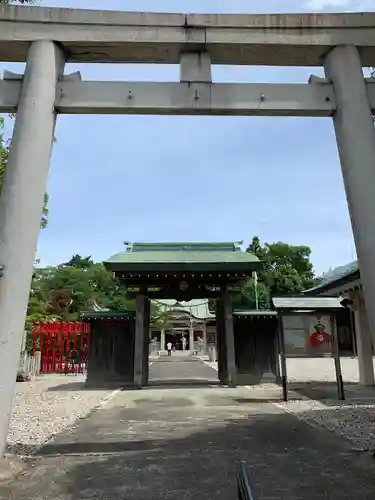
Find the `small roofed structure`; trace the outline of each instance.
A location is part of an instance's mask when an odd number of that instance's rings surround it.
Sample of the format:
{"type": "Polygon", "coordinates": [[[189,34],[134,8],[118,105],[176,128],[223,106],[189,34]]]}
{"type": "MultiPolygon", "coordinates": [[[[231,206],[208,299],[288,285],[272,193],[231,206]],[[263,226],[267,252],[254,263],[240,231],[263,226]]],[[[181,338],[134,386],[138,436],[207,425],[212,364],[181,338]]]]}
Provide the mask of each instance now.
{"type": "Polygon", "coordinates": [[[133,387],[134,383],[134,336],[135,310],[111,311],[102,309],[98,310],[92,308],[81,313],[80,317],[81,321],[89,322],[91,326],[86,384],[86,388],[99,389],[103,388],[110,389],[120,387],[133,387]]]}
{"type": "Polygon", "coordinates": [[[335,297],[307,297],[303,296],[291,297],[288,296],[284,297],[274,297],[272,300],[274,306],[277,311],[284,313],[293,314],[303,312],[314,312],[323,310],[326,311],[336,311],[343,308],[340,298],[335,297]]]}
{"type": "Polygon", "coordinates": [[[343,309],[340,298],[334,297],[284,296],[286,297],[274,297],[272,301],[278,315],[279,324],[278,329],[278,353],[280,358],[281,374],[281,379],[283,390],[283,400],[287,400],[287,376],[286,357],[334,357],[336,379],[339,399],[345,399],[338,344],[336,316],[338,311],[343,309]]]}
{"type": "Polygon", "coordinates": [[[340,345],[345,343],[348,348],[346,350],[351,351],[351,355],[358,355],[358,361],[359,381],[362,386],[375,386],[374,366],[373,357],[375,353],[375,330],[370,327],[368,316],[368,312],[362,287],[362,281],[358,261],[354,261],[342,266],[338,267],[324,274],[320,283],[314,287],[305,291],[304,294],[309,295],[321,296],[334,295],[340,297],[347,309],[338,317],[338,334],[340,345]]]}

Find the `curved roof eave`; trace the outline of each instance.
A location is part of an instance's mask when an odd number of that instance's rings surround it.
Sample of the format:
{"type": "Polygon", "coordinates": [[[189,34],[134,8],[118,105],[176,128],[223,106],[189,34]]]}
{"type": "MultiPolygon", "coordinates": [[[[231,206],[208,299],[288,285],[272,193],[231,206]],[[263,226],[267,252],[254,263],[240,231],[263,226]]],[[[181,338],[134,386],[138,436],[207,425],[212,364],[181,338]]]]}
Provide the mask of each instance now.
{"type": "Polygon", "coordinates": [[[215,315],[210,312],[208,306],[208,299],[194,299],[190,301],[186,302],[179,302],[174,299],[162,299],[164,300],[153,301],[157,304],[162,305],[165,310],[171,310],[171,312],[180,311],[188,314],[196,319],[200,320],[209,319],[214,319],[215,315]]]}

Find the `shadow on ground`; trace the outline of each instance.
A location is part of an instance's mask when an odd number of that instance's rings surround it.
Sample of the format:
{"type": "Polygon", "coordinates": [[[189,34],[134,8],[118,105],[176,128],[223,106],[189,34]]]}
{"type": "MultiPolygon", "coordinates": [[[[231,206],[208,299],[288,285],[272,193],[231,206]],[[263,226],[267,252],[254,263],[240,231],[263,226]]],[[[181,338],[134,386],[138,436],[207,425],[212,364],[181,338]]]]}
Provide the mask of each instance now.
{"type": "Polygon", "coordinates": [[[375,487],[375,470],[369,457],[360,457],[352,452],[349,443],[324,429],[314,429],[274,405],[260,408],[246,402],[238,410],[236,398],[221,405],[216,400],[215,413],[207,412],[204,423],[205,431],[198,427],[200,416],[184,418],[189,409],[180,399],[173,409],[165,410],[165,421],[160,414],[163,409],[152,404],[145,394],[136,408],[116,407],[96,410],[68,433],[45,445],[34,461],[34,467],[10,486],[0,487],[0,497],[21,500],[77,500],[100,498],[104,500],[234,500],[236,496],[235,466],[241,459],[247,462],[256,499],[304,500],[373,500],[375,487]]]}
{"type": "MultiPolygon", "coordinates": [[[[310,382],[289,381],[288,386],[288,390],[297,392],[303,396],[315,400],[338,400],[338,391],[337,382],[308,381],[310,382]]],[[[348,400],[355,400],[364,399],[375,402],[375,387],[364,387],[356,383],[344,382],[344,388],[345,398],[348,400]]]]}
{"type": "Polygon", "coordinates": [[[160,379],[155,378],[149,380],[148,386],[153,388],[158,387],[166,387],[170,388],[173,386],[174,389],[190,387],[190,388],[209,387],[219,386],[220,384],[219,379],[208,379],[184,378],[178,379],[180,378],[160,379]]]}
{"type": "MultiPolygon", "coordinates": [[[[212,387],[219,386],[220,382],[217,380],[208,380],[186,379],[171,379],[167,380],[163,379],[154,379],[149,382],[148,386],[143,387],[142,390],[146,390],[158,388],[159,389],[173,389],[175,390],[191,388],[198,389],[202,388],[205,389],[212,387]]],[[[47,392],[79,391],[114,390],[113,384],[108,384],[108,387],[92,388],[94,387],[86,387],[84,382],[73,382],[71,383],[61,384],[48,388],[47,392]]],[[[133,391],[136,389],[132,387],[124,387],[122,391],[133,391]]]]}
{"type": "MultiPolygon", "coordinates": [[[[304,382],[292,381],[288,383],[288,390],[297,392],[303,396],[312,399],[321,400],[330,399],[334,400],[337,399],[337,386],[335,382],[328,382],[314,381],[304,382]]],[[[149,381],[149,385],[144,387],[143,390],[159,388],[173,389],[176,390],[190,388],[198,389],[219,386],[220,382],[216,379],[178,378],[173,378],[167,379],[163,378],[159,379],[154,378],[149,381]]],[[[372,399],[375,403],[375,388],[364,388],[355,383],[344,383],[344,388],[348,398],[361,398],[372,399]]],[[[86,387],[83,381],[78,382],[72,381],[72,382],[58,385],[48,388],[46,392],[79,391],[89,391],[98,390],[94,388],[86,387]]],[[[253,385],[253,387],[260,387],[265,383],[273,382],[273,380],[262,378],[259,382],[253,385]]],[[[131,388],[125,388],[122,390],[135,390],[131,388]]],[[[280,385],[280,398],[282,394],[282,390],[280,385]]],[[[113,386],[109,386],[108,389],[113,389],[113,386]]],[[[106,388],[101,388],[100,390],[106,390],[106,388]]]]}
{"type": "Polygon", "coordinates": [[[47,390],[47,392],[53,392],[74,391],[82,391],[84,390],[86,391],[95,390],[85,387],[85,382],[83,381],[79,381],[77,382],[73,381],[63,384],[61,384],[50,387],[47,390]]]}

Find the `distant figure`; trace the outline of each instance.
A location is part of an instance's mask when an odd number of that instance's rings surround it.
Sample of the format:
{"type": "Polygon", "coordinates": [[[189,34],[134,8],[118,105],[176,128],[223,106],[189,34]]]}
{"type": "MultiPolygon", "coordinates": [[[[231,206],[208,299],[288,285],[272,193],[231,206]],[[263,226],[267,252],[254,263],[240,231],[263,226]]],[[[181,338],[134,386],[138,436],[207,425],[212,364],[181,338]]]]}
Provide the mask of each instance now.
{"type": "Polygon", "coordinates": [[[187,339],[184,337],[182,337],[182,349],[185,350],[186,350],[187,343],[187,339]]]}
{"type": "Polygon", "coordinates": [[[75,349],[73,349],[70,354],[71,361],[72,365],[72,370],[75,375],[77,375],[77,372],[79,364],[79,354],[77,350],[75,349]]]}
{"type": "Polygon", "coordinates": [[[170,341],[167,343],[167,346],[168,356],[171,356],[172,344],[170,341]]]}

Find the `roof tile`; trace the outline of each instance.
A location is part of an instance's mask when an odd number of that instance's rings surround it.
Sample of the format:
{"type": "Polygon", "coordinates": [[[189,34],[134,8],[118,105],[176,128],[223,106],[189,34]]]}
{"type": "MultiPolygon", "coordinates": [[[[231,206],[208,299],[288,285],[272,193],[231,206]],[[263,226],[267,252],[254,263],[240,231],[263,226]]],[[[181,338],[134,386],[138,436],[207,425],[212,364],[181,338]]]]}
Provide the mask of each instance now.
{"type": "Polygon", "coordinates": [[[272,301],[275,308],[281,310],[297,311],[300,310],[329,310],[340,309],[342,308],[341,301],[342,299],[335,297],[328,297],[324,296],[314,297],[303,296],[295,297],[287,297],[273,297],[272,301]]]}

